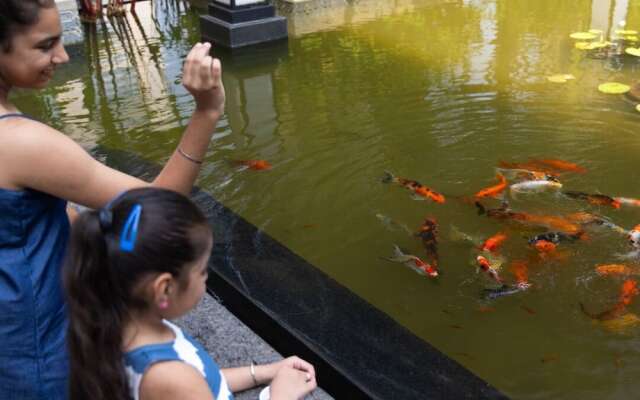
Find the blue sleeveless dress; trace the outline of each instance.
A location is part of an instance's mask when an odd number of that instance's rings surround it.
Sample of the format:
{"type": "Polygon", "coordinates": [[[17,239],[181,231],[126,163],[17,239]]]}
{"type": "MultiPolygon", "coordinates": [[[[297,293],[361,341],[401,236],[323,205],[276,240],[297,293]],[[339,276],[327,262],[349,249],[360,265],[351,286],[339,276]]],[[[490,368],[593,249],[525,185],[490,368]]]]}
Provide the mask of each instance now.
{"type": "MultiPolygon", "coordinates": [[[[5,400],[61,400],[67,398],[68,359],[65,343],[67,320],[63,297],[60,270],[69,235],[69,223],[66,212],[66,202],[50,195],[29,189],[17,190],[0,189],[0,399],[5,400]]],[[[6,115],[1,118],[16,115],[6,115]]]]}
{"type": "Polygon", "coordinates": [[[233,396],[229,389],[225,379],[218,366],[211,358],[202,345],[169,321],[163,321],[174,333],[175,339],[170,342],[142,346],[126,353],[124,357],[125,368],[128,379],[131,396],[134,400],[138,400],[140,383],[145,372],[155,363],[166,361],[181,361],[194,367],[205,379],[216,400],[233,400],[233,396]]]}

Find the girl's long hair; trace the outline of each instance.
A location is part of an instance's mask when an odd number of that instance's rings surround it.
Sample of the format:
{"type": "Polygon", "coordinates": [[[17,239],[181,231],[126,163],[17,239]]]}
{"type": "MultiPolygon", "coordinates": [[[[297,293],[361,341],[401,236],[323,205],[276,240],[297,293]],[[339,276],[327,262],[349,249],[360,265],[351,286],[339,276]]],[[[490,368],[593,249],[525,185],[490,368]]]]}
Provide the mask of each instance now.
{"type": "Polygon", "coordinates": [[[71,365],[69,385],[70,400],[127,400],[131,398],[123,361],[123,329],[132,311],[144,311],[148,306],[148,302],[136,287],[144,280],[165,272],[171,273],[178,281],[183,290],[188,283],[184,266],[193,263],[203,256],[207,248],[211,233],[202,212],[185,196],[168,190],[145,188],[130,190],[117,198],[105,209],[86,212],[80,215],[73,225],[69,247],[63,273],[69,312],[68,342],[71,365]],[[120,235],[134,205],[141,205],[141,213],[133,251],[127,252],[120,249],[120,235]]]}
{"type": "Polygon", "coordinates": [[[15,31],[20,28],[29,26],[37,22],[40,8],[50,8],[55,6],[55,0],[0,0],[0,50],[6,52],[11,50],[11,40],[15,31]]]}

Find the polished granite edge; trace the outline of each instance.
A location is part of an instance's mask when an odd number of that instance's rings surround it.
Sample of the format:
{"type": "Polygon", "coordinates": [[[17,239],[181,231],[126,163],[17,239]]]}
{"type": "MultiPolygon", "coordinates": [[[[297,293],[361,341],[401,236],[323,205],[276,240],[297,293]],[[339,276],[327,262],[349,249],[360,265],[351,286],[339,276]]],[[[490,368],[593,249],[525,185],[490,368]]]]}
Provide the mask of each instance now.
{"type": "MultiPolygon", "coordinates": [[[[207,215],[214,233],[214,250],[210,262],[211,272],[208,284],[222,300],[227,308],[282,354],[298,353],[306,347],[309,354],[313,353],[320,364],[318,376],[320,383],[334,398],[418,399],[508,399],[505,395],[441,352],[409,331],[275,240],[218,202],[205,192],[196,189],[192,197],[207,215]],[[335,385],[330,380],[344,378],[353,385],[349,388],[341,383],[335,385]]],[[[153,177],[159,168],[129,154],[118,151],[98,150],[96,156],[111,166],[142,178],[153,177]]]]}

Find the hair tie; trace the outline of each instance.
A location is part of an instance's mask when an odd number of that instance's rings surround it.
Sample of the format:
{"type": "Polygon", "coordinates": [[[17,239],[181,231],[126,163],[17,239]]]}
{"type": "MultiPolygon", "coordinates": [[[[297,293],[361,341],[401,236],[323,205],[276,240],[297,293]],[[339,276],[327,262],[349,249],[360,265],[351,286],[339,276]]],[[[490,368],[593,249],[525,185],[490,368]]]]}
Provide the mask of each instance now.
{"type": "Polygon", "coordinates": [[[113,223],[113,213],[112,211],[105,208],[103,208],[99,210],[99,224],[101,229],[103,233],[107,233],[111,228],[113,223]]]}

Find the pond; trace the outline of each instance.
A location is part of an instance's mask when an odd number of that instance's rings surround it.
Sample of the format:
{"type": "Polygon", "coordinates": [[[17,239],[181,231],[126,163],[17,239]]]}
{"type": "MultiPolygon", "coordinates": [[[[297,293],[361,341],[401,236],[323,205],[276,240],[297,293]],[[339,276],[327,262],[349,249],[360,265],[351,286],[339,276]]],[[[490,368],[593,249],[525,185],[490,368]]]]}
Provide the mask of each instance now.
{"type": "MultiPolygon", "coordinates": [[[[640,114],[627,96],[601,94],[597,85],[610,81],[631,84],[640,72],[640,58],[629,56],[600,57],[576,48],[570,33],[600,28],[608,38],[625,20],[627,29],[640,29],[640,0],[524,0],[401,0],[393,2],[367,0],[290,21],[290,40],[276,49],[262,48],[235,58],[222,53],[228,110],[218,127],[198,184],[212,196],[507,395],[520,399],[576,398],[589,399],[634,397],[640,388],[638,303],[632,302],[614,322],[594,321],[581,310],[580,303],[592,314],[615,306],[625,277],[597,275],[596,265],[634,262],[619,257],[631,250],[625,235],[607,227],[586,227],[583,239],[560,244],[552,256],[539,256],[526,240],[547,230],[544,226],[479,216],[472,196],[481,189],[495,184],[499,162],[525,162],[531,159],[559,159],[578,164],[587,171],[560,173],[561,190],[639,198],[640,114]],[[529,290],[489,301],[482,290],[497,286],[476,268],[479,242],[499,232],[508,235],[498,255],[505,260],[499,272],[506,283],[516,282],[512,261],[524,261],[529,290]],[[425,248],[415,234],[428,216],[438,223],[439,278],[428,278],[390,260],[394,244],[425,259],[425,248]],[[447,197],[445,204],[415,200],[401,185],[381,183],[386,171],[422,183],[447,197]],[[274,167],[260,172],[242,167],[237,160],[265,159],[274,167]],[[554,74],[571,74],[576,78],[560,84],[546,79],[554,74]],[[454,238],[456,230],[470,235],[476,243],[454,238]]],[[[102,21],[86,27],[82,56],[63,68],[45,94],[18,93],[16,101],[22,110],[50,121],[90,150],[98,146],[131,151],[159,164],[169,158],[187,121],[194,102],[180,84],[181,63],[192,44],[199,40],[198,14],[204,9],[181,0],[138,2],[136,16],[102,21]]],[[[583,211],[599,215],[627,231],[640,222],[640,209],[624,205],[617,209],[567,197],[557,190],[538,193],[507,194],[508,208],[519,213],[560,216],[583,211]]],[[[487,209],[501,207],[499,199],[482,200],[487,209]]]]}

